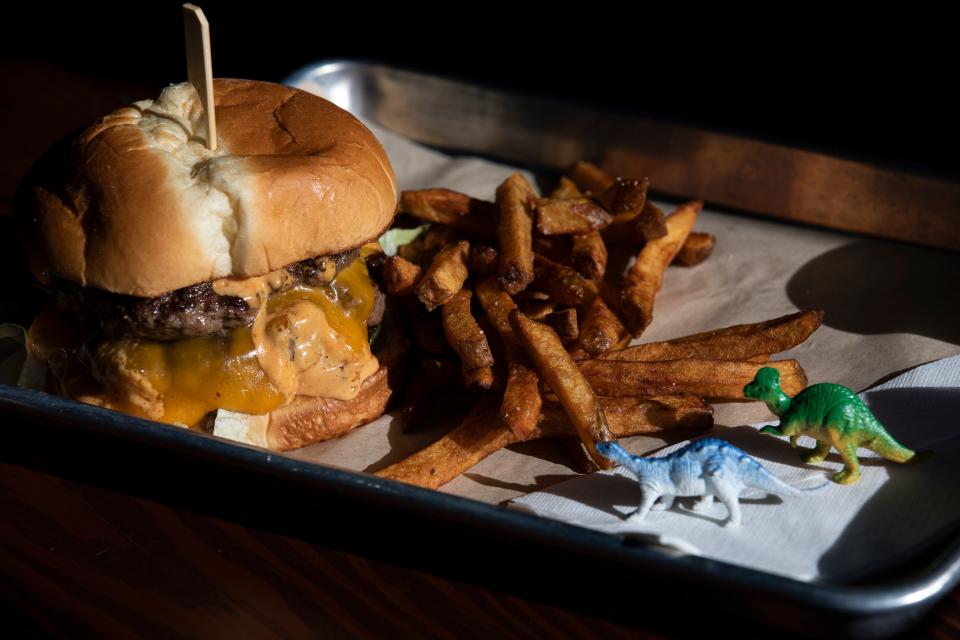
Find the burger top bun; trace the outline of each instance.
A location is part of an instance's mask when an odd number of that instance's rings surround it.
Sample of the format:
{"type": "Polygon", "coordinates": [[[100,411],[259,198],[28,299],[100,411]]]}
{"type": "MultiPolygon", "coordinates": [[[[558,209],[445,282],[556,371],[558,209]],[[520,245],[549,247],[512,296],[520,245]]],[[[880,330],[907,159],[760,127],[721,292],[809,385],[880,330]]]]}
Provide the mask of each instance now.
{"type": "Polygon", "coordinates": [[[353,116],[320,97],[289,87],[257,81],[219,79],[214,81],[218,147],[213,153],[204,146],[205,127],[199,99],[190,84],[168,86],[156,100],[141,101],[99,119],[71,141],[51,148],[34,166],[21,185],[14,208],[34,274],[45,283],[52,276],[117,293],[151,297],[199,282],[230,276],[244,277],[260,275],[307,258],[350,250],[379,235],[391,223],[396,205],[396,180],[388,159],[376,137],[353,116]]]}

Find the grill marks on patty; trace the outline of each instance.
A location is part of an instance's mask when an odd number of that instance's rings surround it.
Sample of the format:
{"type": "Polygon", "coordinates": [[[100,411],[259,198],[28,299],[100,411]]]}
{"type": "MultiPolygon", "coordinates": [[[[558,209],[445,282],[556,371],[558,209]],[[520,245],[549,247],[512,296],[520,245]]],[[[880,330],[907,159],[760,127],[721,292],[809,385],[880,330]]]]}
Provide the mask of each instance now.
{"type": "MultiPolygon", "coordinates": [[[[58,281],[55,286],[58,299],[61,303],[98,322],[104,333],[111,337],[134,336],[155,340],[170,340],[208,335],[252,324],[258,310],[241,298],[215,294],[211,281],[199,283],[152,298],[142,298],[111,293],[91,288],[86,288],[64,281],[58,281]]],[[[292,277],[292,284],[315,286],[328,283],[334,276],[352,263],[359,256],[359,249],[330,256],[309,259],[287,266],[286,270],[292,277]]],[[[378,324],[382,317],[382,295],[378,289],[375,309],[368,322],[369,327],[378,324]]]]}

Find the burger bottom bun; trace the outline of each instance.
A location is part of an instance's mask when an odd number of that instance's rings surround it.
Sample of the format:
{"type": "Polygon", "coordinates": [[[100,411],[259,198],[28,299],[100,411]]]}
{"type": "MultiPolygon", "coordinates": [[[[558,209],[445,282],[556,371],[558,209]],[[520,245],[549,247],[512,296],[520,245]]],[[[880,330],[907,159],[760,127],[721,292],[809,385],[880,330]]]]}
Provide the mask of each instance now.
{"type": "Polygon", "coordinates": [[[277,451],[287,451],[340,436],[383,415],[394,392],[403,381],[403,358],[409,342],[395,327],[384,326],[387,331],[385,346],[376,354],[381,367],[364,382],[358,395],[350,400],[297,396],[292,402],[264,415],[254,415],[218,410],[212,434],[232,440],[277,451]]]}

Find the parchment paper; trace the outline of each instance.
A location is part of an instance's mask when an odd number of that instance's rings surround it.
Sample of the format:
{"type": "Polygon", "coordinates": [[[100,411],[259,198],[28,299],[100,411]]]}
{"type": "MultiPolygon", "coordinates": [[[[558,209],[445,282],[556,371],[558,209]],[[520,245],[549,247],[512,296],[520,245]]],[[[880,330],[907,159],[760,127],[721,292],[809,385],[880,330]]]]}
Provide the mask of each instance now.
{"type": "MultiPolygon", "coordinates": [[[[656,302],[654,320],[640,341],[661,340],[733,324],[758,321],[790,313],[800,308],[825,308],[826,322],[806,343],[783,356],[799,359],[812,383],[830,381],[861,390],[913,366],[960,353],[960,303],[956,292],[960,279],[960,259],[953,254],[707,209],[702,212],[695,229],[717,235],[717,248],[708,261],[694,268],[670,267],[656,302]]],[[[549,486],[575,475],[569,455],[559,444],[545,441],[519,444],[497,452],[440,490],[494,504],[549,486]]],[[[496,186],[516,169],[479,159],[449,156],[371,126],[384,144],[395,169],[401,190],[443,186],[491,201],[496,186]]],[[[357,471],[375,471],[419,449],[443,435],[442,429],[404,436],[398,423],[388,416],[339,438],[287,454],[297,458],[357,471]]],[[[765,407],[757,403],[717,405],[716,423],[732,427],[770,419],[765,407]]],[[[651,436],[625,440],[626,447],[637,454],[662,447],[667,441],[651,436]]],[[[657,201],[668,213],[676,203],[657,201]]]]}

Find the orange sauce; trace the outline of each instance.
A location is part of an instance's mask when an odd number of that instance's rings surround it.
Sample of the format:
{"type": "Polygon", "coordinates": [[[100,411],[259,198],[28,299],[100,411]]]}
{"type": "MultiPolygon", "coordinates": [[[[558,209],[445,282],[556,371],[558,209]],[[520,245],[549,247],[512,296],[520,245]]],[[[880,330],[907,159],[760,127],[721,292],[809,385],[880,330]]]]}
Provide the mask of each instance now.
{"type": "Polygon", "coordinates": [[[329,284],[315,287],[301,285],[270,294],[252,326],[240,328],[223,335],[214,335],[164,342],[131,337],[103,343],[96,349],[97,368],[106,388],[102,396],[102,405],[142,417],[196,428],[207,413],[220,408],[248,414],[267,414],[298,394],[349,399],[356,395],[363,380],[377,370],[379,364],[370,352],[366,326],[376,296],[363,258],[370,252],[366,251],[329,284]],[[295,330],[282,331],[284,323],[295,330]]]}

